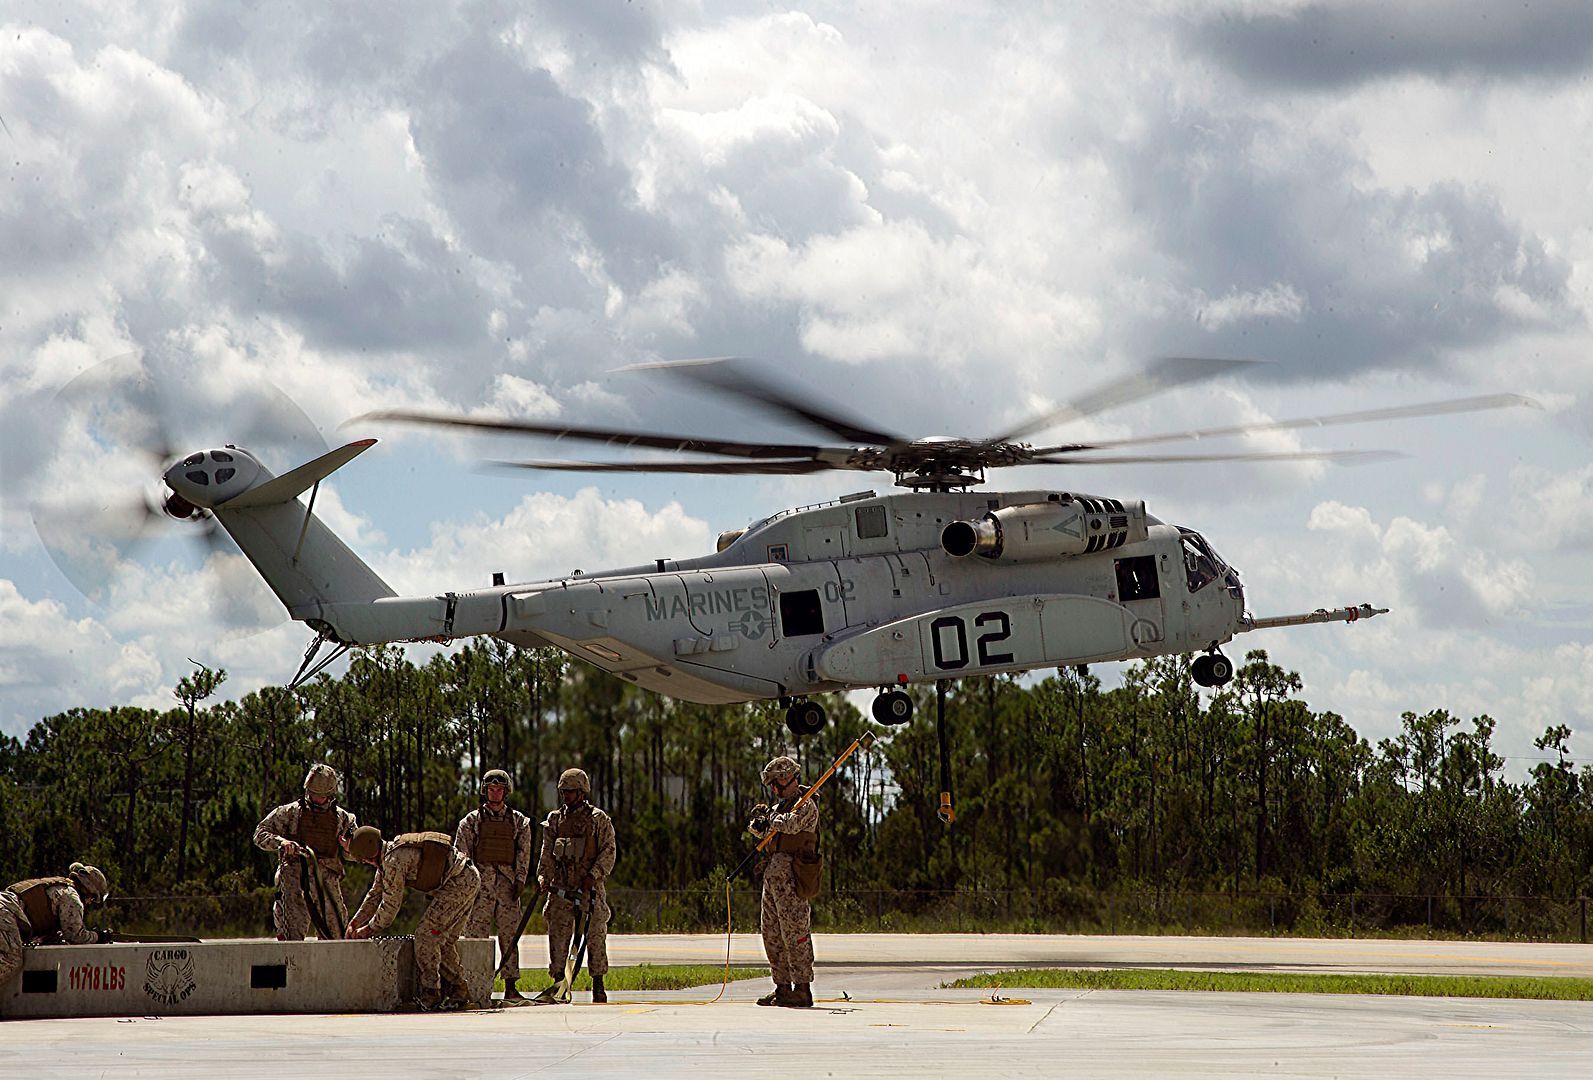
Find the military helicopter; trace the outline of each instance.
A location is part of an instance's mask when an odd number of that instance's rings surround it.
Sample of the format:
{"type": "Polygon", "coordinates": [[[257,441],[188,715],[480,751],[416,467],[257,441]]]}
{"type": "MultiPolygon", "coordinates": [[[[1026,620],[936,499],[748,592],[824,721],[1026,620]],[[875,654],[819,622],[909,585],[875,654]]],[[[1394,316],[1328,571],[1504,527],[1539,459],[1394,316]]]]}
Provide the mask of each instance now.
{"type": "Polygon", "coordinates": [[[962,677],[1192,653],[1195,682],[1221,687],[1235,671],[1220,647],[1242,633],[1306,623],[1351,622],[1386,612],[1367,603],[1264,618],[1249,613],[1241,577],[1197,530],[1156,519],[1142,501],[1069,490],[980,491],[988,469],[1021,465],[1260,460],[1368,460],[1387,455],[1366,451],[1237,452],[1146,456],[1124,447],[1485,409],[1528,403],[1508,393],[1253,425],[1040,447],[1020,440],[1038,431],[1238,368],[1245,361],[1170,357],[989,438],[903,438],[786,391],[729,359],[644,365],[827,432],[841,445],[748,442],[410,411],[371,412],[350,424],[395,423],[672,451],[685,456],[643,461],[538,460],[500,463],[539,470],[757,475],[841,471],[889,474],[902,493],[862,491],[824,503],[787,509],[720,535],[715,553],[527,583],[507,584],[401,598],[312,513],[319,482],[375,444],[361,438],[276,477],[246,449],[231,445],[191,454],[164,471],[164,514],[184,521],[220,522],[294,618],[316,631],[294,683],[305,680],[352,646],[490,635],[527,647],[553,645],[641,688],[709,705],[778,699],[792,734],[813,734],[827,721],[815,694],[876,689],[872,715],[883,724],[905,723],[914,710],[905,685],[962,677]]]}

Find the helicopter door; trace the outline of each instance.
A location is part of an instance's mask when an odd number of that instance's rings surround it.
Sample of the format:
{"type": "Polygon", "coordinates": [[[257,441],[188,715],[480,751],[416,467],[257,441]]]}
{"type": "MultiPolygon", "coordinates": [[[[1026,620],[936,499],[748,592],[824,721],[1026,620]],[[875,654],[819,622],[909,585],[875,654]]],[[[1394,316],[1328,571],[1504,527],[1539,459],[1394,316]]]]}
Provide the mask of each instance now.
{"type": "Polygon", "coordinates": [[[1180,604],[1182,597],[1182,574],[1169,578],[1166,567],[1170,561],[1165,553],[1148,552],[1139,554],[1126,554],[1114,560],[1118,602],[1129,611],[1132,619],[1129,630],[1133,645],[1149,652],[1159,651],[1156,647],[1182,630],[1183,614],[1180,604]],[[1168,624],[1174,621],[1180,623],[1176,629],[1168,624]]]}

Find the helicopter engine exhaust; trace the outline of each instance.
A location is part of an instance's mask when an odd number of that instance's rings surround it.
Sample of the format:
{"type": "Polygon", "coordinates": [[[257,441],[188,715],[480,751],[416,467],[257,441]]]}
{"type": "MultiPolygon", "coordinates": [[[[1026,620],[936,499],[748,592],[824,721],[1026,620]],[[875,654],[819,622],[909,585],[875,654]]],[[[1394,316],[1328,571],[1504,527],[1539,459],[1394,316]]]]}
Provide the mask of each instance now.
{"type": "Polygon", "coordinates": [[[975,553],[990,560],[1022,562],[1096,553],[1145,540],[1149,534],[1145,502],[1065,495],[1054,501],[1003,507],[975,520],[954,521],[943,529],[941,541],[944,552],[958,559],[975,553]]]}

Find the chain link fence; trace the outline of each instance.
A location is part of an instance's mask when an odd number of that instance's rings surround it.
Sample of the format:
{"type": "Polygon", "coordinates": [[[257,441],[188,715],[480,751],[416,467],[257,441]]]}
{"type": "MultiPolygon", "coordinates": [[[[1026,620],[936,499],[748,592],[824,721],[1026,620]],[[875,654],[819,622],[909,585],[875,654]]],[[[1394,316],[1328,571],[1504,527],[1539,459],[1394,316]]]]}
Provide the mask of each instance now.
{"type": "MultiPolygon", "coordinates": [[[[1101,890],[1055,883],[1042,888],[937,890],[861,889],[826,891],[813,901],[815,929],[832,932],[1016,932],[1066,934],[1158,934],[1337,937],[1360,936],[1478,938],[1586,943],[1588,898],[1420,894],[1203,892],[1159,890],[1101,890]]],[[[112,897],[99,923],[132,933],[167,936],[238,937],[272,935],[272,888],[227,895],[112,897]]],[[[608,895],[614,933],[714,932],[727,926],[723,883],[689,889],[655,890],[610,887],[608,895]]],[[[752,886],[731,889],[731,926],[738,932],[756,931],[761,896],[752,886]]],[[[425,898],[412,892],[392,933],[408,932],[424,907],[425,898]]],[[[546,931],[539,910],[528,922],[527,933],[546,931]]],[[[351,913],[364,892],[350,888],[348,895],[351,913]]]]}

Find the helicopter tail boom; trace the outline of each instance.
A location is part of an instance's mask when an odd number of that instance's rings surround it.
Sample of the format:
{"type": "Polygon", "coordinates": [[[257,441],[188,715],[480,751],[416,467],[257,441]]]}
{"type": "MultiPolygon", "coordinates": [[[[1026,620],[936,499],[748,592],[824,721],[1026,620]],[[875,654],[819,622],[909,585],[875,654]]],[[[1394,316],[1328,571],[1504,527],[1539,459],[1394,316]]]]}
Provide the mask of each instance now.
{"type": "Polygon", "coordinates": [[[248,490],[213,507],[212,512],[296,620],[314,619],[325,605],[371,602],[396,595],[393,590],[313,514],[314,492],[307,507],[297,496],[367,449],[375,440],[364,440],[346,445],[278,477],[265,476],[248,490]]]}

